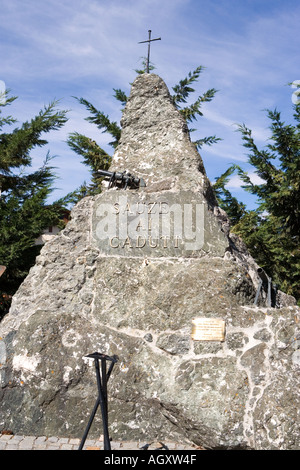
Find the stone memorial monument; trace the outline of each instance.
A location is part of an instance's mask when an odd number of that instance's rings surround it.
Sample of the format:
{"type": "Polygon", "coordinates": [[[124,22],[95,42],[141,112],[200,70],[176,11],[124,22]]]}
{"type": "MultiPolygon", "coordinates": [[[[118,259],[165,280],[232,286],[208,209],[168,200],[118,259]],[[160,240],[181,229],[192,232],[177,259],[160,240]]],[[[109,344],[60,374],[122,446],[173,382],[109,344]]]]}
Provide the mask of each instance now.
{"type": "MultiPolygon", "coordinates": [[[[117,180],[97,196],[84,198],[73,208],[71,220],[63,231],[46,243],[29,274],[13,298],[10,312],[0,324],[0,428],[23,434],[81,437],[96,397],[96,387],[93,366],[86,356],[96,351],[119,358],[108,385],[109,427],[112,439],[170,440],[191,442],[209,449],[300,449],[299,395],[300,343],[300,312],[293,299],[279,291],[269,307],[265,290],[261,289],[258,301],[254,302],[259,282],[258,267],[240,240],[230,234],[227,216],[218,206],[200,156],[190,139],[186,123],[173,104],[167,87],[159,76],[147,73],[136,77],[121,121],[122,135],[110,171],[133,175],[137,183],[126,188],[117,180]]],[[[101,428],[99,415],[89,432],[99,437],[101,428]]]]}

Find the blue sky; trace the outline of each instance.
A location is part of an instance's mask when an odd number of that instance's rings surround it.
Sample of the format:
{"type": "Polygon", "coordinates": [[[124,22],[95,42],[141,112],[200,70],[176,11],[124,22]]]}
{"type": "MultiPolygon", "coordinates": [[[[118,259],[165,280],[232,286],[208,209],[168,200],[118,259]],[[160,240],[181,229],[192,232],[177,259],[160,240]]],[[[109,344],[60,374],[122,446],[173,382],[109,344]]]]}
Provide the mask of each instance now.
{"type": "MultiPolygon", "coordinates": [[[[216,88],[218,92],[212,102],[203,107],[204,116],[198,119],[197,129],[192,138],[216,135],[224,140],[210,147],[204,146],[201,153],[208,176],[212,181],[235,162],[247,169],[247,157],[240,133],[236,132],[236,125],[244,123],[252,130],[258,147],[264,147],[270,135],[265,109],[279,109],[285,121],[292,121],[292,88],[287,84],[300,79],[299,42],[300,2],[296,0],[61,0],[0,0],[0,78],[18,99],[11,107],[5,109],[21,122],[31,119],[45,105],[56,99],[60,99],[60,108],[69,110],[69,121],[63,128],[48,135],[49,144],[41,149],[35,149],[32,154],[34,168],[39,167],[48,151],[58,157],[53,160],[58,178],[51,200],[61,197],[90,178],[89,169],[81,163],[80,157],[71,151],[65,142],[69,133],[76,131],[89,136],[107,151],[112,152],[108,144],[110,136],[102,133],[94,126],[86,122],[87,112],[73,97],[84,97],[117,122],[121,118],[120,105],[113,97],[113,88],[122,88],[127,94],[136,75],[135,70],[141,66],[141,58],[147,54],[147,45],[137,43],[148,38],[148,30],[152,29],[152,37],[162,37],[151,47],[151,60],[156,68],[154,72],[162,77],[170,89],[200,64],[205,67],[190,103],[209,88],[216,88]]],[[[242,191],[237,177],[233,177],[228,186],[232,193],[251,207],[255,207],[254,200],[242,191]]]]}

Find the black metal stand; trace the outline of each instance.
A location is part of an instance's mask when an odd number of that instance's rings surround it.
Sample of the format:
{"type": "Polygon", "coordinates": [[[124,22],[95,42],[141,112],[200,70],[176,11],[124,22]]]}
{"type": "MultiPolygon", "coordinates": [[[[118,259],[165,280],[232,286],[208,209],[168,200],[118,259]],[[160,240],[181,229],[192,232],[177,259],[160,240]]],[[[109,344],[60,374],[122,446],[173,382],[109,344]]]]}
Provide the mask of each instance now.
{"type": "Polygon", "coordinates": [[[97,380],[98,396],[85,431],[80,444],[78,450],[82,450],[99,405],[100,405],[101,409],[103,426],[104,444],[104,450],[111,450],[108,428],[108,420],[107,397],[107,383],[110,376],[113,368],[118,359],[117,356],[107,356],[101,353],[96,352],[85,357],[94,359],[97,380]],[[107,372],[106,364],[107,360],[111,362],[111,363],[107,372]],[[99,359],[101,362],[101,376],[100,374],[99,359]]]}
{"type": "Polygon", "coordinates": [[[267,293],[267,300],[266,298],[267,307],[276,307],[277,284],[272,284],[272,280],[265,272],[262,268],[258,268],[257,273],[260,279],[255,298],[254,303],[254,305],[257,305],[260,293],[262,289],[263,288],[267,293]]]}

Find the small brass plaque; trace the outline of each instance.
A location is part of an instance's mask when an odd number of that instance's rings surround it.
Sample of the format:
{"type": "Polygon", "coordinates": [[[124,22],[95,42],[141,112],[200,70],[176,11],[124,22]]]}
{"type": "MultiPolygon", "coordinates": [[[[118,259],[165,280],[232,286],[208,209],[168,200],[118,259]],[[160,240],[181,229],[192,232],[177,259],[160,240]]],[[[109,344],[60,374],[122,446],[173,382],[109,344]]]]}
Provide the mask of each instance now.
{"type": "Polygon", "coordinates": [[[225,340],[225,321],[220,319],[212,318],[197,318],[192,321],[192,335],[191,333],[192,340],[199,341],[221,341],[221,342],[225,340]]]}

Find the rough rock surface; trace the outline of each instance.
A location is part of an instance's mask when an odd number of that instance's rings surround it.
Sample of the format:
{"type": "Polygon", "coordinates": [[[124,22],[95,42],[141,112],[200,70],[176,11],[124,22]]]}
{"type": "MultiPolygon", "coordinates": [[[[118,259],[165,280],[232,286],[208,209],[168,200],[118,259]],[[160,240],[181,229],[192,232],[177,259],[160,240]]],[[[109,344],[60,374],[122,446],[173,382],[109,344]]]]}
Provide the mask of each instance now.
{"type": "MultiPolygon", "coordinates": [[[[172,104],[165,83],[156,75],[146,74],[135,80],[122,122],[122,139],[114,158],[115,169],[126,169],[146,179],[147,188],[137,191],[109,190],[98,196],[83,199],[72,211],[72,219],[64,230],[45,245],[26,279],[14,297],[10,312],[0,324],[0,429],[9,429],[18,434],[81,437],[97,396],[96,381],[93,362],[84,356],[95,351],[120,357],[108,382],[110,435],[114,439],[187,440],[206,448],[223,449],[300,449],[299,393],[300,343],[300,314],[292,299],[280,294],[281,308],[266,308],[263,299],[258,307],[252,306],[257,287],[256,264],[239,242],[229,235],[226,216],[216,205],[200,157],[191,143],[184,122],[172,104]],[[192,320],[198,317],[224,319],[226,328],[224,341],[195,341],[191,339],[192,320]],[[162,220],[169,222],[169,236],[158,236],[162,220]],[[176,220],[183,220],[182,230],[175,236],[176,220]],[[191,214],[192,226],[187,230],[186,224],[191,214]],[[201,224],[197,230],[197,213],[201,224]],[[123,228],[132,228],[122,235],[123,228]],[[168,219],[170,207],[173,215],[168,219]]],[[[89,434],[97,436],[102,433],[100,412],[89,434]]]]}
{"type": "Polygon", "coordinates": [[[137,176],[144,178],[147,182],[147,191],[159,191],[162,184],[164,189],[174,188],[199,190],[205,194],[206,198],[212,198],[210,184],[206,176],[204,166],[201,158],[195,147],[190,142],[187,124],[182,116],[173,105],[171,96],[165,84],[160,77],[154,74],[145,74],[137,77],[133,84],[126,109],[121,120],[122,132],[121,138],[114,156],[112,167],[119,171],[123,170],[134,171],[137,176]]]}

